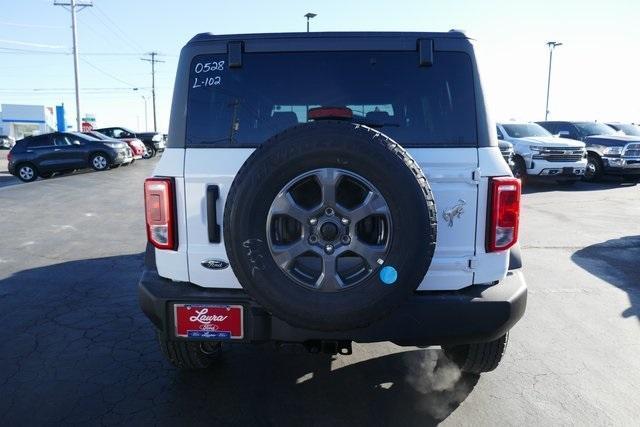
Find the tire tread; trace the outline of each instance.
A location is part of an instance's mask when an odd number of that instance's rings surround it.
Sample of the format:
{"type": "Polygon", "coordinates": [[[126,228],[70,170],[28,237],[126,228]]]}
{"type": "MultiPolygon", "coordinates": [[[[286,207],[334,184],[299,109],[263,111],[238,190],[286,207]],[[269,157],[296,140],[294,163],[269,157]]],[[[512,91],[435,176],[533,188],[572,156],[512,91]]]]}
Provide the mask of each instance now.
{"type": "Polygon", "coordinates": [[[447,357],[456,363],[463,372],[478,374],[492,371],[496,369],[505,353],[508,341],[508,333],[503,336],[493,341],[482,343],[478,343],[455,346],[442,346],[447,357]]]}

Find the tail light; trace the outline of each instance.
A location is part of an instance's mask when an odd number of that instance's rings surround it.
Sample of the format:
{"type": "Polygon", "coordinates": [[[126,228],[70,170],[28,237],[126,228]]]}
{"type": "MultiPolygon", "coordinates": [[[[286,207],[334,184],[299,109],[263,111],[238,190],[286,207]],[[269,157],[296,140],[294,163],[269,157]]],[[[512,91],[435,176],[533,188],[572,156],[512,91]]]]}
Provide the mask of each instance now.
{"type": "Polygon", "coordinates": [[[174,182],[172,178],[158,178],[155,177],[146,179],[144,184],[145,204],[145,212],[148,241],[154,246],[159,249],[164,249],[175,250],[177,247],[177,232],[175,222],[175,203],[174,182]]]}
{"type": "Polygon", "coordinates": [[[486,247],[487,252],[493,252],[506,250],[513,246],[518,241],[520,205],[521,184],[519,179],[508,177],[497,177],[490,180],[490,203],[489,224],[486,247]]]}
{"type": "Polygon", "coordinates": [[[7,161],[10,163],[12,160],[13,155],[11,151],[7,154],[7,161]]]}

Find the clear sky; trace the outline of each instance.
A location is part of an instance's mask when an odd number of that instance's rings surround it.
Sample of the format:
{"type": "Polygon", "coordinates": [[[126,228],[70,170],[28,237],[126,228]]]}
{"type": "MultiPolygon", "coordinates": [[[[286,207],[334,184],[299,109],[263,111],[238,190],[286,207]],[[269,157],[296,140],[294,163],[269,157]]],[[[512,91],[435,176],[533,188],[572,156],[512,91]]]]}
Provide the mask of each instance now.
{"type": "MultiPolygon", "coordinates": [[[[545,41],[556,40],[565,43],[555,51],[550,106],[552,119],[640,121],[640,0],[591,1],[587,0],[474,0],[408,1],[370,0],[361,2],[341,0],[304,1],[212,0],[92,0],[95,6],[79,12],[78,26],[83,113],[95,113],[99,125],[123,125],[138,129],[144,128],[144,95],[150,97],[150,64],[140,60],[143,53],[155,50],[163,54],[157,68],[157,106],[159,131],[167,129],[174,75],[180,49],[195,33],[208,32],[222,34],[237,33],[305,31],[305,12],[318,13],[311,23],[312,31],[376,30],[381,31],[446,31],[452,28],[462,29],[478,41],[482,73],[493,117],[498,120],[539,120],[544,118],[548,53],[545,41]]],[[[69,12],[47,0],[0,0],[0,103],[17,103],[54,105],[64,101],[71,123],[75,117],[69,12]]],[[[149,124],[151,128],[151,105],[149,101],[149,124]]]]}

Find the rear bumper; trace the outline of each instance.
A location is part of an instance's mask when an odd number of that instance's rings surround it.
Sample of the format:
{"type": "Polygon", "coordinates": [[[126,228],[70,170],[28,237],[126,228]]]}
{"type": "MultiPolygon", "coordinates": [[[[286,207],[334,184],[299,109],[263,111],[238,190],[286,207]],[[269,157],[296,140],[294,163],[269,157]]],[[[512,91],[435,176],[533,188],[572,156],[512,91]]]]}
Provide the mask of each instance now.
{"type": "Polygon", "coordinates": [[[186,339],[176,337],[174,330],[173,303],[239,305],[244,306],[244,342],[263,342],[267,341],[302,342],[313,340],[346,340],[364,343],[390,341],[400,345],[431,345],[456,344],[491,341],[505,334],[523,315],[526,307],[527,289],[521,270],[511,270],[503,281],[491,286],[473,286],[457,291],[417,292],[388,316],[364,328],[345,331],[328,332],[301,329],[292,326],[272,315],[264,309],[242,290],[204,288],[188,283],[176,282],[160,277],[154,269],[145,269],[139,283],[139,297],[142,310],[161,333],[171,340],[186,339]]]}

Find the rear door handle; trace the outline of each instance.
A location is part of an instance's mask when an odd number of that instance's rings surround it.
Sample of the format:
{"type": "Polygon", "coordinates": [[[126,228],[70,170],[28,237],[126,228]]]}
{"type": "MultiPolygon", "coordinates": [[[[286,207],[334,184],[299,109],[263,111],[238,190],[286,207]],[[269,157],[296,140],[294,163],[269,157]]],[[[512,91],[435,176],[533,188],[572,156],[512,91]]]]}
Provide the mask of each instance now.
{"type": "Polygon", "coordinates": [[[209,185],[207,188],[207,195],[206,199],[207,205],[207,214],[208,236],[210,243],[221,243],[220,229],[217,219],[217,201],[219,197],[219,185],[209,185]]]}
{"type": "Polygon", "coordinates": [[[55,148],[54,151],[57,151],[55,152],[62,150],[58,148],[55,148]]]}

